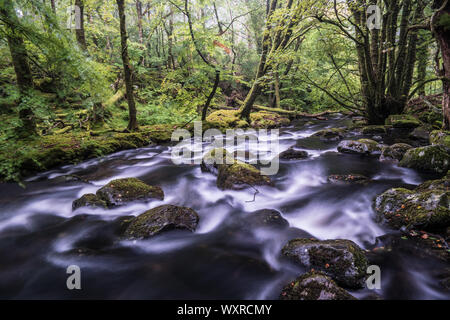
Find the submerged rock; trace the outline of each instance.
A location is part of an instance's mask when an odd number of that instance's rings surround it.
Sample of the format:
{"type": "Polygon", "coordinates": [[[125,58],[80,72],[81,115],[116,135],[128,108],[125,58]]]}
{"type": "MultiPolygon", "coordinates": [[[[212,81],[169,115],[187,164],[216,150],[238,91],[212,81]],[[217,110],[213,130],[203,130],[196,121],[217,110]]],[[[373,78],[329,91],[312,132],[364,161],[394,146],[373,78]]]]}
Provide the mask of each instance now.
{"type": "Polygon", "coordinates": [[[78,199],[72,202],[72,209],[75,210],[81,207],[90,207],[105,208],[107,207],[107,203],[103,200],[99,198],[94,194],[89,193],[84,195],[78,199]]]}
{"type": "Polygon", "coordinates": [[[320,272],[311,272],[302,275],[284,287],[280,295],[280,300],[355,300],[357,299],[340,287],[330,278],[320,272]]]}
{"type": "Polygon", "coordinates": [[[148,238],[167,230],[179,229],[183,229],[191,231],[195,231],[199,220],[198,214],[192,208],[170,205],[162,205],[147,211],[134,218],[130,224],[129,224],[124,233],[125,238],[130,239],[137,239],[148,238]]]}
{"type": "Polygon", "coordinates": [[[414,190],[410,190],[402,188],[394,188],[390,189],[378,196],[375,200],[375,209],[379,216],[384,218],[391,227],[399,229],[404,226],[407,228],[420,228],[426,230],[432,230],[447,227],[450,223],[450,205],[449,201],[450,195],[450,191],[448,191],[449,179],[440,179],[442,180],[429,181],[419,186],[414,190]]]}
{"type": "Polygon", "coordinates": [[[228,165],[220,166],[218,170],[217,185],[220,189],[224,189],[241,190],[250,187],[254,186],[267,185],[271,185],[272,183],[269,177],[261,174],[259,170],[255,167],[249,164],[244,163],[239,161],[235,161],[233,165],[228,165]]]}
{"type": "Polygon", "coordinates": [[[395,128],[406,128],[410,129],[418,127],[421,125],[420,121],[414,117],[410,115],[404,114],[400,114],[402,115],[390,115],[386,120],[386,125],[391,125],[395,128]]]}
{"type": "Polygon", "coordinates": [[[106,185],[98,190],[96,194],[98,198],[106,202],[110,206],[120,205],[129,202],[139,200],[149,200],[151,199],[164,200],[164,192],[159,186],[151,186],[136,178],[125,178],[111,181],[106,185]]]}
{"type": "Polygon", "coordinates": [[[412,146],[408,144],[404,143],[397,143],[390,146],[384,147],[382,150],[381,155],[379,160],[382,161],[400,161],[403,157],[403,156],[408,150],[412,148],[412,146]]]}
{"type": "Polygon", "coordinates": [[[368,155],[377,154],[381,153],[381,146],[376,141],[369,139],[361,139],[357,140],[345,140],[339,143],[338,148],[337,146],[338,151],[342,153],[355,154],[368,155]]]}
{"type": "Polygon", "coordinates": [[[303,266],[324,272],[327,275],[333,278],[340,285],[353,288],[362,287],[366,274],[367,264],[367,260],[362,249],[352,241],[348,240],[326,240],[322,241],[313,239],[295,239],[288,242],[282,249],[282,254],[303,266]]]}
{"type": "Polygon", "coordinates": [[[284,219],[281,215],[281,213],[276,210],[270,209],[260,209],[262,210],[255,211],[247,214],[243,217],[243,221],[251,227],[283,229],[288,227],[289,225],[288,221],[284,219]]]}
{"type": "Polygon", "coordinates": [[[423,172],[438,173],[446,173],[450,166],[450,157],[447,151],[441,146],[434,145],[432,146],[428,146],[410,149],[405,153],[402,159],[399,164],[400,166],[415,169],[423,172]]]}
{"type": "Polygon", "coordinates": [[[322,140],[327,141],[337,141],[342,139],[346,130],[347,129],[341,128],[326,128],[328,129],[321,130],[313,134],[312,136],[318,137],[322,140]]]}
{"type": "Polygon", "coordinates": [[[363,175],[357,174],[348,174],[346,175],[332,175],[328,176],[328,181],[334,183],[356,183],[361,184],[369,182],[369,178],[363,175]]]}
{"type": "Polygon", "coordinates": [[[280,159],[289,160],[295,160],[308,158],[308,154],[306,151],[298,150],[297,150],[292,147],[289,148],[281,153],[280,153],[279,157],[280,159]]]}

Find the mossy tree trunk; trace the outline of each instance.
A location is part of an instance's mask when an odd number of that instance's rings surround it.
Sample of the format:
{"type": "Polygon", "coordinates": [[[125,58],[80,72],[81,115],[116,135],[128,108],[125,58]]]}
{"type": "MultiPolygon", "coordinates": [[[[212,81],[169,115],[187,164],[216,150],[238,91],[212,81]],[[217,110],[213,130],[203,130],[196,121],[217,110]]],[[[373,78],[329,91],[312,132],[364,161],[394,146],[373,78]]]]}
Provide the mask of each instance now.
{"type": "Polygon", "coordinates": [[[31,106],[27,104],[27,98],[31,89],[33,88],[33,81],[31,69],[28,60],[28,55],[23,38],[18,28],[19,22],[13,4],[11,0],[4,0],[0,2],[0,15],[1,19],[5,24],[5,32],[10,52],[20,94],[19,117],[22,122],[22,128],[20,128],[20,135],[26,136],[36,133],[35,117],[31,106]]]}
{"type": "Polygon", "coordinates": [[[124,71],[126,91],[129,113],[129,120],[127,129],[130,131],[135,131],[138,127],[137,118],[136,116],[137,112],[135,103],[134,98],[133,86],[132,73],[128,52],[127,42],[126,19],[124,7],[124,0],[116,0],[118,7],[120,24],[121,44],[121,53],[124,71]]]}
{"type": "Polygon", "coordinates": [[[434,35],[438,43],[442,56],[443,66],[441,73],[443,84],[443,100],[442,104],[443,112],[443,130],[450,130],[450,1],[446,0],[435,0],[432,6],[438,10],[432,19],[431,24],[434,35]]]}

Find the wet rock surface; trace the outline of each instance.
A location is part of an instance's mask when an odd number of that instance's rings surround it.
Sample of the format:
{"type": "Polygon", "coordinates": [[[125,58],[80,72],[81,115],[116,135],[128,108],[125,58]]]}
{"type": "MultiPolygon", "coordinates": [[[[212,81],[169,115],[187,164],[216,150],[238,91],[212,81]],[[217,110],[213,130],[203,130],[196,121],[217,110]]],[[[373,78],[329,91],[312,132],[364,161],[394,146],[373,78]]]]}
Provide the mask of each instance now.
{"type": "Polygon", "coordinates": [[[382,148],[379,143],[373,140],[369,139],[360,139],[358,140],[345,140],[340,143],[337,148],[339,152],[344,153],[352,154],[369,155],[380,154],[382,148]]]}
{"type": "Polygon", "coordinates": [[[410,149],[405,153],[402,159],[399,164],[400,166],[409,168],[416,169],[423,172],[438,173],[446,173],[450,166],[450,156],[448,152],[442,146],[432,145],[433,146],[428,146],[410,149]]]}

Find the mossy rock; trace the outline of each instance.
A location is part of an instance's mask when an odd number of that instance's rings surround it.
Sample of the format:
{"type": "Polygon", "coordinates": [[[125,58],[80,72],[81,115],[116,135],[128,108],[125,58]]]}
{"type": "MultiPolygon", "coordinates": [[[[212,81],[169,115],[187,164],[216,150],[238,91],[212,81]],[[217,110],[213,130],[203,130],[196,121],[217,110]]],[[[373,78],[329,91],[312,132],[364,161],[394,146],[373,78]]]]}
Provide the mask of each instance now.
{"type": "Polygon", "coordinates": [[[124,237],[127,239],[143,239],[151,237],[165,231],[176,229],[181,229],[188,230],[192,232],[196,229],[199,219],[198,215],[192,208],[170,205],[162,205],[147,211],[138,216],[129,224],[124,233],[124,237]]]}
{"type": "Polygon", "coordinates": [[[266,176],[261,174],[259,170],[253,166],[236,160],[233,165],[220,166],[218,172],[217,182],[217,186],[221,189],[241,190],[250,187],[258,186],[263,185],[272,185],[270,178],[266,176]]]}
{"type": "Polygon", "coordinates": [[[347,174],[343,175],[335,174],[334,175],[330,175],[327,180],[330,182],[335,183],[347,183],[364,184],[369,182],[370,180],[369,178],[363,175],[357,174],[347,174]]]}
{"type": "Polygon", "coordinates": [[[425,185],[421,185],[418,189],[414,191],[402,188],[392,188],[380,195],[375,200],[375,209],[379,216],[385,219],[390,226],[394,228],[399,229],[404,226],[408,228],[419,228],[425,230],[433,230],[445,227],[450,224],[450,209],[449,202],[450,192],[443,189],[428,189],[425,185]]]}
{"type": "Polygon", "coordinates": [[[146,135],[149,139],[150,140],[156,143],[165,143],[170,142],[172,137],[172,133],[177,129],[177,125],[165,124],[157,124],[159,125],[155,125],[147,126],[140,129],[146,134],[146,135]]]}
{"type": "Polygon", "coordinates": [[[412,146],[408,144],[402,143],[397,143],[390,146],[384,147],[381,152],[380,161],[400,161],[408,150],[412,148],[412,146]]]}
{"type": "Polygon", "coordinates": [[[448,152],[441,146],[434,145],[432,146],[428,146],[410,149],[405,153],[402,159],[399,164],[401,167],[405,167],[415,169],[424,172],[434,173],[441,174],[445,173],[449,170],[450,166],[450,157],[448,152]]]}
{"type": "Polygon", "coordinates": [[[346,130],[345,128],[329,128],[318,131],[311,136],[319,137],[321,140],[330,141],[337,141],[342,139],[346,130]]]}
{"type": "Polygon", "coordinates": [[[107,208],[107,204],[104,200],[100,199],[94,194],[89,193],[91,194],[86,194],[81,197],[78,199],[73,201],[72,205],[72,209],[75,210],[81,207],[86,207],[103,208],[107,208]]]}
{"type": "Polygon", "coordinates": [[[292,147],[290,147],[290,148],[284,151],[279,154],[279,158],[285,160],[297,160],[304,159],[308,158],[309,154],[305,151],[299,150],[297,150],[292,147]]]}
{"type": "Polygon", "coordinates": [[[248,128],[249,126],[248,122],[240,118],[240,114],[239,110],[219,110],[213,112],[207,116],[206,121],[210,126],[212,128],[216,128],[220,130],[223,130],[237,128],[248,128]]]}
{"type": "Polygon", "coordinates": [[[337,285],[334,281],[323,273],[319,272],[310,272],[302,275],[284,287],[280,295],[280,300],[358,300],[345,290],[337,285]]]}
{"type": "Polygon", "coordinates": [[[448,149],[450,149],[450,131],[436,130],[435,130],[431,132],[429,142],[433,145],[440,145],[448,149]]]}
{"type": "Polygon", "coordinates": [[[380,154],[382,148],[379,143],[373,140],[369,139],[360,139],[358,140],[345,140],[340,142],[337,148],[339,152],[344,153],[352,154],[369,155],[380,154]]]}
{"type": "Polygon", "coordinates": [[[368,262],[362,249],[352,241],[348,240],[326,240],[322,241],[313,239],[295,239],[288,242],[282,249],[282,254],[297,263],[305,267],[321,271],[335,280],[339,284],[346,287],[355,288],[362,287],[365,279],[368,262]]]}
{"type": "Polygon", "coordinates": [[[281,229],[286,229],[289,225],[288,221],[282,217],[281,213],[276,210],[270,209],[263,209],[246,214],[242,219],[245,225],[251,228],[264,228],[281,229]]]}
{"type": "Polygon", "coordinates": [[[380,125],[370,125],[362,128],[361,131],[364,134],[370,135],[373,134],[386,134],[387,132],[386,126],[380,125]]]}
{"type": "Polygon", "coordinates": [[[104,201],[110,206],[121,205],[128,202],[141,200],[148,200],[152,199],[163,200],[164,196],[163,190],[157,186],[151,186],[136,178],[124,178],[111,181],[106,185],[99,189],[96,194],[98,198],[102,199],[104,201]]]}
{"type": "Polygon", "coordinates": [[[405,114],[401,114],[403,115],[390,115],[386,120],[385,124],[387,125],[391,125],[395,128],[405,128],[412,129],[420,126],[421,125],[420,121],[411,115],[405,114]]]}
{"type": "Polygon", "coordinates": [[[290,120],[287,118],[275,113],[269,112],[259,111],[261,112],[255,112],[250,114],[250,127],[257,129],[269,129],[278,128],[290,125],[290,120]]]}
{"type": "Polygon", "coordinates": [[[214,174],[218,174],[218,168],[223,165],[229,165],[234,164],[235,161],[233,155],[229,153],[226,149],[222,148],[215,148],[206,153],[203,157],[200,166],[202,172],[209,172],[214,174]]]}
{"type": "Polygon", "coordinates": [[[416,128],[409,134],[409,138],[414,139],[412,140],[417,140],[421,141],[428,142],[430,137],[430,133],[427,127],[421,126],[416,128]]]}

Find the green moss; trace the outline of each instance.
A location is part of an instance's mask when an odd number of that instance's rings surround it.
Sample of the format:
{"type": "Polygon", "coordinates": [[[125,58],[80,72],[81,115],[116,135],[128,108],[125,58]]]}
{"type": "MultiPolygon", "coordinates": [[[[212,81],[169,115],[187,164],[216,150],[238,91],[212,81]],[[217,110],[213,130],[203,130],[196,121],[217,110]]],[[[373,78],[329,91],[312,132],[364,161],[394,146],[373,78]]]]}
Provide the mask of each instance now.
{"type": "Polygon", "coordinates": [[[433,145],[434,146],[429,146],[410,149],[405,153],[402,159],[399,164],[400,166],[410,168],[416,169],[420,171],[427,172],[442,174],[442,173],[446,173],[450,166],[450,159],[449,155],[445,149],[441,146],[433,145]]]}
{"type": "Polygon", "coordinates": [[[413,128],[417,127],[421,125],[420,121],[411,115],[405,114],[401,114],[403,115],[390,115],[386,120],[386,125],[391,125],[395,128],[413,128]]]}
{"type": "Polygon", "coordinates": [[[386,134],[387,130],[386,131],[386,126],[378,125],[369,125],[371,126],[366,126],[361,129],[361,132],[364,134],[386,134]]]}
{"type": "Polygon", "coordinates": [[[441,145],[447,148],[450,148],[450,132],[448,131],[439,130],[435,130],[430,133],[430,143],[433,145],[441,145]]]}
{"type": "Polygon", "coordinates": [[[249,127],[248,122],[240,118],[240,112],[237,110],[219,110],[214,112],[213,112],[206,118],[206,122],[213,128],[216,128],[220,130],[225,130],[231,128],[245,128],[249,127]]]}
{"type": "Polygon", "coordinates": [[[280,116],[279,114],[263,111],[258,112],[250,113],[250,126],[253,128],[264,128],[266,129],[277,128],[289,125],[290,121],[288,118],[280,116]]]}
{"type": "Polygon", "coordinates": [[[78,208],[87,206],[92,207],[106,208],[108,204],[104,201],[100,199],[94,194],[85,194],[80,198],[76,200],[72,203],[72,207],[74,211],[76,209],[78,208]]]}
{"type": "Polygon", "coordinates": [[[220,166],[218,171],[217,186],[222,189],[233,189],[238,190],[253,186],[264,185],[271,185],[271,181],[268,176],[261,175],[260,171],[252,165],[241,162],[242,161],[235,160],[234,164],[230,165],[220,166]]]}

